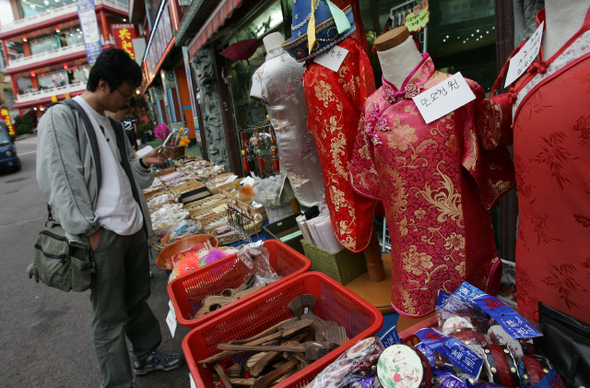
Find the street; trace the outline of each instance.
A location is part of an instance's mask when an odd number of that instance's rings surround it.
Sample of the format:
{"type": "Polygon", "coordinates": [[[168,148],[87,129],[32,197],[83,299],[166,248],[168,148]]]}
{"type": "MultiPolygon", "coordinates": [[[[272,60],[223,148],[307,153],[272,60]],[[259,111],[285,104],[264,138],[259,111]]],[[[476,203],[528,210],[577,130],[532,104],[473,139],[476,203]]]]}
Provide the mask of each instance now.
{"type": "MultiPolygon", "coordinates": [[[[21,172],[0,172],[0,293],[1,297],[0,310],[0,386],[8,388],[22,388],[37,387],[50,388],[99,387],[101,382],[91,340],[91,306],[88,293],[64,292],[33,281],[26,274],[27,267],[33,260],[33,248],[37,234],[42,230],[47,216],[46,203],[39,189],[35,176],[36,148],[36,136],[31,136],[15,142],[22,165],[21,172]]],[[[152,293],[149,303],[160,322],[163,339],[160,349],[170,352],[181,352],[182,340],[189,330],[181,326],[177,327],[175,337],[172,338],[165,320],[168,313],[167,277],[165,272],[156,266],[153,258],[150,262],[154,275],[152,281],[152,293]]],[[[156,372],[137,378],[134,383],[135,388],[190,387],[188,368],[186,365],[173,372],[156,372]]]]}

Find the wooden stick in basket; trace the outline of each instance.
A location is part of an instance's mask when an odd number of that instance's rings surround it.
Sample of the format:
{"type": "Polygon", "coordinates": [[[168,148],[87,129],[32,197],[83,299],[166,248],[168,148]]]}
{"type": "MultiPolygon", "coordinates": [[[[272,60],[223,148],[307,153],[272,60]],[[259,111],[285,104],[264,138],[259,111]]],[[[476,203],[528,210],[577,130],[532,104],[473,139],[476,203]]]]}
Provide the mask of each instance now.
{"type": "Polygon", "coordinates": [[[258,378],[252,387],[255,388],[266,388],[270,386],[274,382],[298,366],[300,360],[292,359],[278,368],[262,377],[258,378]]]}
{"type": "Polygon", "coordinates": [[[226,374],[223,368],[220,364],[216,363],[213,366],[214,370],[215,370],[222,381],[225,387],[226,388],[233,388],[232,384],[230,382],[229,378],[226,374]]]}
{"type": "MultiPolygon", "coordinates": [[[[255,377],[258,377],[267,366],[269,364],[283,356],[283,352],[277,351],[270,351],[272,352],[258,353],[262,355],[255,363],[250,369],[250,374],[255,377]]],[[[281,347],[290,346],[295,346],[299,344],[305,337],[307,333],[303,333],[296,336],[292,339],[281,346],[281,347]]]]}
{"type": "MultiPolygon", "coordinates": [[[[246,339],[242,340],[233,340],[232,343],[242,342],[251,345],[261,344],[269,341],[268,336],[273,334],[278,333],[279,329],[284,324],[295,320],[297,318],[289,318],[269,328],[264,331],[246,339]]],[[[226,351],[219,353],[198,362],[200,364],[208,364],[228,357],[232,357],[238,354],[244,353],[245,352],[226,351]]],[[[279,333],[281,335],[278,338],[282,337],[282,333],[279,333]]]]}
{"type": "Polygon", "coordinates": [[[324,342],[311,341],[295,346],[276,346],[254,345],[242,345],[218,344],[217,348],[224,350],[242,351],[246,352],[249,351],[264,352],[268,351],[287,352],[305,353],[307,359],[314,361],[324,356],[337,347],[337,345],[335,344],[324,342]]]}

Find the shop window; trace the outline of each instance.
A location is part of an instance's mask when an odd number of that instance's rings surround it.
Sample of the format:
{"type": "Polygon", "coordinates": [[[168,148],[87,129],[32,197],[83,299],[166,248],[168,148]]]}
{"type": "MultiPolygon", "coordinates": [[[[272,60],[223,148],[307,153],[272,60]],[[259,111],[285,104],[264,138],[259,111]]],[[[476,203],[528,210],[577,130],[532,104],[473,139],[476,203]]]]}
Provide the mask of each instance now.
{"type": "Polygon", "coordinates": [[[30,77],[19,77],[21,78],[17,78],[17,80],[18,94],[22,94],[31,91],[32,85],[32,83],[30,77]]]}
{"type": "Polygon", "coordinates": [[[32,55],[41,54],[41,53],[50,52],[56,49],[56,43],[51,35],[46,35],[29,40],[30,43],[30,47],[32,55]]]}
{"type": "Polygon", "coordinates": [[[21,15],[26,18],[41,14],[66,5],[72,4],[77,2],[77,0],[39,0],[35,1],[25,0],[18,0],[18,4],[21,11],[21,15]]]}
{"type": "Polygon", "coordinates": [[[247,144],[253,144],[258,149],[256,134],[260,134],[260,151],[265,161],[262,173],[259,164],[255,170],[257,174],[265,176],[273,172],[271,151],[270,136],[270,128],[266,118],[267,114],[266,107],[262,104],[250,98],[250,90],[253,73],[265,62],[266,52],[262,43],[262,38],[272,32],[280,31],[284,35],[285,26],[290,29],[290,19],[284,23],[284,7],[287,2],[277,0],[266,3],[261,7],[252,11],[250,15],[243,18],[235,30],[237,34],[228,42],[228,46],[250,39],[258,39],[260,44],[252,55],[242,60],[229,60],[228,70],[224,76],[229,83],[234,115],[239,133],[240,151],[247,144]],[[267,132],[268,136],[262,134],[267,132]]]}
{"type": "MultiPolygon", "coordinates": [[[[420,41],[422,50],[427,52],[431,55],[437,70],[453,74],[460,71],[464,77],[477,81],[488,93],[496,77],[496,52],[495,15],[494,0],[429,0],[430,20],[427,25],[426,33],[422,32],[420,41]]],[[[360,0],[360,5],[363,22],[370,46],[377,36],[381,34],[391,14],[391,9],[407,5],[415,5],[420,1],[378,0],[360,0]]],[[[381,70],[376,56],[371,54],[371,58],[374,68],[378,85],[381,83],[381,70]]]]}

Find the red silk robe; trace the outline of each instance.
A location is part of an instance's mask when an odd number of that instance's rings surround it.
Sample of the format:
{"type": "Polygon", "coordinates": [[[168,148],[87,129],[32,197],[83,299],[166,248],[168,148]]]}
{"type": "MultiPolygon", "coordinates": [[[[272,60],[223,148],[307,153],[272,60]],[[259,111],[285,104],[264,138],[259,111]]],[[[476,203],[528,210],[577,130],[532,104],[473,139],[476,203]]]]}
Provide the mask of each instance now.
{"type": "Polygon", "coordinates": [[[513,185],[511,160],[506,150],[491,152],[480,149],[475,128],[475,108],[484,95],[482,88],[472,80],[466,80],[477,99],[426,125],[411,97],[447,79],[450,75],[435,71],[430,55],[424,54],[422,61],[403,83],[401,91],[385,80],[383,86],[367,99],[360,121],[358,136],[351,168],[351,178],[354,189],[366,196],[383,202],[392,245],[392,306],[403,315],[414,317],[424,316],[433,312],[439,288],[451,293],[465,280],[490,294],[498,291],[490,283],[492,271],[499,264],[490,217],[488,211],[503,192],[513,185]]]}
{"type": "Polygon", "coordinates": [[[303,76],[305,88],[305,95],[308,112],[308,127],[312,134],[321,164],[327,203],[336,236],[345,248],[354,252],[359,252],[365,249],[369,242],[373,228],[373,215],[374,201],[359,195],[353,191],[349,181],[349,168],[356,136],[361,109],[368,96],[375,91],[374,77],[369,59],[355,39],[347,38],[338,45],[349,51],[337,73],[312,61],[307,64],[307,68],[303,76]]]}

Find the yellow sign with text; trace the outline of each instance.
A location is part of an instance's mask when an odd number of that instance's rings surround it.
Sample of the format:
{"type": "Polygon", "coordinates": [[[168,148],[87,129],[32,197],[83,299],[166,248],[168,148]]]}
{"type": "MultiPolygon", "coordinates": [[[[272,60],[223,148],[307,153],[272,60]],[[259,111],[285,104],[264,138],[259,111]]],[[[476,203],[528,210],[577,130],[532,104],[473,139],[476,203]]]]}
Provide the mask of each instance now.
{"type": "Polygon", "coordinates": [[[405,25],[410,32],[415,32],[419,31],[423,28],[428,24],[430,15],[428,1],[424,0],[414,7],[414,11],[410,13],[406,16],[406,20],[405,25]]]}

